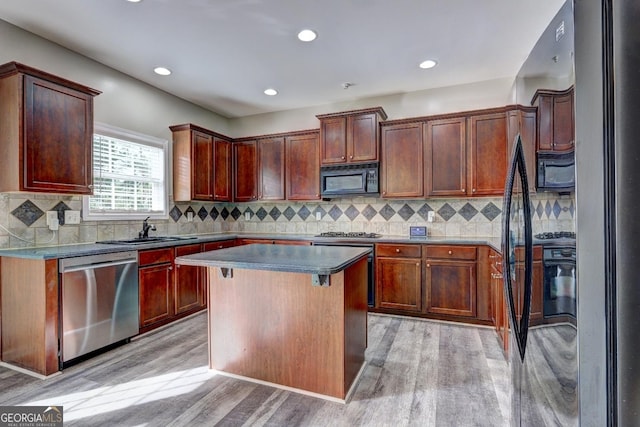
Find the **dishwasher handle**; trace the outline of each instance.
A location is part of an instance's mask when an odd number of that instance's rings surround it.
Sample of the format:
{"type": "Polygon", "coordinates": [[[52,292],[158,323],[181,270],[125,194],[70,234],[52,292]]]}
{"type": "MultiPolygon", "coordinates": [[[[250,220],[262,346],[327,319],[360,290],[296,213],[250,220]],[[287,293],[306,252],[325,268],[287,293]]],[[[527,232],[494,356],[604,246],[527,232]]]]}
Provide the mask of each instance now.
{"type": "Polygon", "coordinates": [[[99,263],[86,264],[70,267],[68,267],[61,271],[61,273],[68,273],[72,272],[105,267],[109,267],[127,264],[135,263],[138,261],[135,259],[128,259],[130,260],[116,261],[110,261],[99,263]]]}

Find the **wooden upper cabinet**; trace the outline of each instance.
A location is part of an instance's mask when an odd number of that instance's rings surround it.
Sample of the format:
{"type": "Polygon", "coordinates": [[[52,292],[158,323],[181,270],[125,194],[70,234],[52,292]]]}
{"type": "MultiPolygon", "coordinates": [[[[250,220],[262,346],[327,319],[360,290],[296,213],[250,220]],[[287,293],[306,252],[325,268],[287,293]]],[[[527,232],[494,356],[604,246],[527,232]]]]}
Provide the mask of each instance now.
{"type": "Polygon", "coordinates": [[[213,201],[231,201],[231,143],[211,131],[192,124],[182,124],[170,127],[173,137],[173,196],[175,201],[188,201],[192,200],[213,201]]]}
{"type": "Polygon", "coordinates": [[[319,136],[317,132],[312,133],[285,137],[286,169],[286,191],[288,200],[320,200],[320,159],[319,136]]]}
{"type": "Polygon", "coordinates": [[[466,117],[445,119],[428,121],[424,126],[426,142],[425,154],[426,172],[426,197],[451,196],[464,196],[468,194],[467,186],[466,117]]]}
{"type": "Polygon", "coordinates": [[[321,161],[322,165],[337,164],[355,162],[369,162],[379,160],[378,150],[379,142],[379,135],[378,126],[379,122],[386,119],[386,114],[381,107],[340,113],[320,115],[317,116],[320,121],[320,133],[321,161]]]}
{"type": "Polygon", "coordinates": [[[233,144],[234,174],[235,174],[234,187],[234,201],[241,202],[252,201],[257,199],[257,141],[245,141],[243,142],[237,142],[233,144]]]}
{"type": "Polygon", "coordinates": [[[574,120],[574,89],[572,87],[564,91],[542,90],[537,91],[532,101],[532,105],[537,106],[538,138],[537,150],[542,151],[568,151],[574,148],[575,129],[574,120]]]}
{"type": "Polygon", "coordinates": [[[0,155],[3,159],[3,166],[0,170],[0,191],[20,191],[74,194],[92,194],[93,182],[92,146],[93,132],[93,98],[101,92],[18,63],[12,62],[0,66],[0,155]],[[64,163],[55,161],[64,152],[64,163]]]}
{"type": "Polygon", "coordinates": [[[285,141],[284,137],[276,137],[278,138],[260,139],[258,142],[258,199],[263,200],[285,200],[285,141]]]}
{"type": "Polygon", "coordinates": [[[381,149],[381,167],[382,189],[381,196],[385,198],[403,198],[424,196],[424,169],[423,146],[423,133],[422,122],[382,126],[381,149]]]}
{"type": "Polygon", "coordinates": [[[470,127],[469,150],[468,160],[469,164],[468,172],[469,176],[468,182],[471,187],[471,195],[478,196],[503,195],[508,164],[507,147],[507,130],[506,115],[502,113],[492,113],[494,114],[474,115],[469,118],[470,127]]]}
{"type": "Polygon", "coordinates": [[[507,111],[507,127],[508,137],[507,135],[508,148],[507,153],[508,165],[512,158],[516,135],[520,134],[524,151],[526,168],[528,179],[529,193],[536,193],[536,148],[537,130],[536,121],[537,112],[535,107],[524,107],[520,106],[515,110],[507,111]]]}
{"type": "Polygon", "coordinates": [[[213,200],[218,201],[225,201],[229,202],[233,200],[232,191],[232,144],[230,141],[216,137],[214,137],[213,146],[214,169],[213,196],[213,200]]]}

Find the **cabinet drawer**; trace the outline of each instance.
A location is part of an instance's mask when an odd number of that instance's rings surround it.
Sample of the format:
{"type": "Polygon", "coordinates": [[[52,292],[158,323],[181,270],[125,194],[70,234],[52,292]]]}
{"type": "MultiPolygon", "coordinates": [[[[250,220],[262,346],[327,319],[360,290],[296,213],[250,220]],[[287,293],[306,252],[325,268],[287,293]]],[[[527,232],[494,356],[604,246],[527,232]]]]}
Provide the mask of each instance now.
{"type": "Polygon", "coordinates": [[[173,260],[173,248],[163,248],[161,249],[157,249],[141,251],[139,253],[139,266],[151,265],[156,264],[167,263],[171,263],[173,260]]]}
{"type": "Polygon", "coordinates": [[[376,244],[376,255],[386,257],[396,257],[417,258],[421,257],[421,245],[401,244],[376,244]]]}
{"type": "Polygon", "coordinates": [[[185,255],[189,255],[201,252],[201,245],[199,244],[190,244],[192,245],[187,245],[179,246],[175,247],[175,255],[176,257],[185,255]]]}
{"type": "Polygon", "coordinates": [[[212,242],[209,242],[204,244],[204,252],[209,251],[221,249],[236,246],[236,241],[237,240],[234,239],[230,240],[212,242]]]}
{"type": "Polygon", "coordinates": [[[450,259],[471,260],[475,260],[477,249],[475,246],[449,246],[429,245],[425,247],[425,252],[426,258],[450,259]]]}

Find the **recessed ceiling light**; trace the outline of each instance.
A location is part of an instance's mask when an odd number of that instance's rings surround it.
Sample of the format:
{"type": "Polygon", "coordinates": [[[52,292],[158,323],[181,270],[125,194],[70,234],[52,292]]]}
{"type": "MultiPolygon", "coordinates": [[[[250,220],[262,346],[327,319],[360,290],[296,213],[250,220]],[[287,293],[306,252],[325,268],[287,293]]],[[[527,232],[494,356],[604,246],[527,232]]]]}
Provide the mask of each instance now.
{"type": "Polygon", "coordinates": [[[155,69],[154,67],[154,72],[159,75],[166,76],[170,75],[171,73],[172,72],[168,69],[164,67],[156,67],[155,69]]]}
{"type": "Polygon", "coordinates": [[[142,0],[127,0],[128,2],[137,3],[141,1],[142,0]]]}
{"type": "Polygon", "coordinates": [[[277,90],[276,90],[272,88],[267,88],[269,89],[264,90],[264,93],[269,96],[274,96],[278,94],[277,90]]]}
{"type": "Polygon", "coordinates": [[[304,29],[298,33],[298,39],[304,42],[308,42],[312,41],[316,39],[317,35],[313,30],[308,29],[304,29]]]}
{"type": "Polygon", "coordinates": [[[429,59],[424,61],[419,64],[419,67],[423,69],[429,69],[435,67],[437,64],[438,63],[434,60],[429,59]]]}

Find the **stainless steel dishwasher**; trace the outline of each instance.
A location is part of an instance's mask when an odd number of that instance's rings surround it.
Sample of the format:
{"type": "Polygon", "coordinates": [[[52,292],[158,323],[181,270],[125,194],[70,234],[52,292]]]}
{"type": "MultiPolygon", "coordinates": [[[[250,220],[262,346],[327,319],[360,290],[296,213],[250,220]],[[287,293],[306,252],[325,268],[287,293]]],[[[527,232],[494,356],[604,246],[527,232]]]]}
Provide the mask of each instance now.
{"type": "Polygon", "coordinates": [[[71,360],[115,343],[124,341],[138,333],[139,327],[138,280],[138,260],[136,251],[121,252],[63,259],[59,260],[61,307],[61,329],[62,345],[59,365],[64,366],[71,360]]]}

